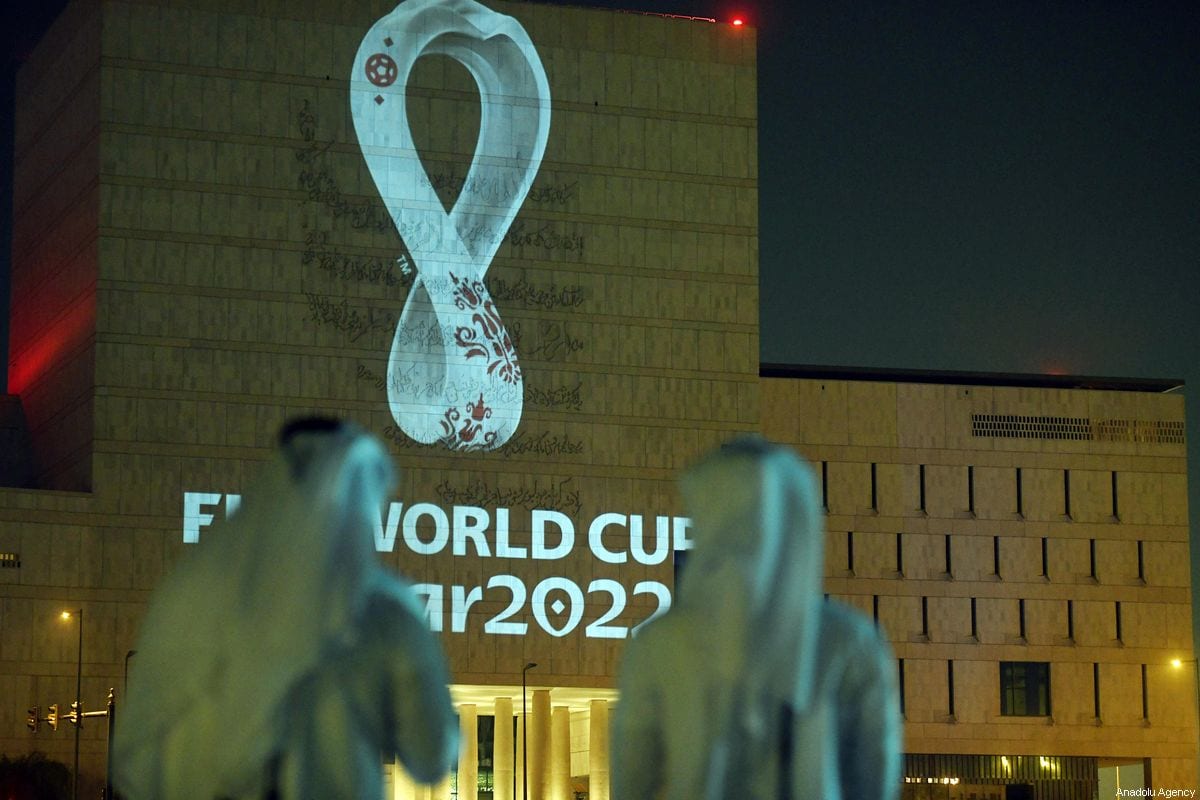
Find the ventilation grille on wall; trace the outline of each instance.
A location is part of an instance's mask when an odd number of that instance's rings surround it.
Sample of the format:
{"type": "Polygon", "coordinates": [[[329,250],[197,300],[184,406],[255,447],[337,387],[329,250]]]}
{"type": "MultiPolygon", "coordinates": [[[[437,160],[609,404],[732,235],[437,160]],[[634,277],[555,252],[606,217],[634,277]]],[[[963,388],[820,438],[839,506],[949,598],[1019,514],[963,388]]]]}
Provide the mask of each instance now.
{"type": "Polygon", "coordinates": [[[0,568],[20,568],[20,561],[19,554],[6,552],[0,552],[0,568]]]}
{"type": "Polygon", "coordinates": [[[1007,438],[1023,438],[1169,444],[1186,444],[1185,429],[1183,421],[1170,421],[1111,419],[1094,421],[1088,418],[1020,415],[972,414],[972,435],[978,437],[1007,438]]]}

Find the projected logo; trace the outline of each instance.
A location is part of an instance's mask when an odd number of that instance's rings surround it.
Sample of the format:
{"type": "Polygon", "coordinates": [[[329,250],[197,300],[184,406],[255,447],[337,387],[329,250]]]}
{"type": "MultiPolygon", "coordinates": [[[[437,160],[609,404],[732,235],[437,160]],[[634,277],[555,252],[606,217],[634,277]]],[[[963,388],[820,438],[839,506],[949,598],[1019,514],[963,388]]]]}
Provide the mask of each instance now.
{"type": "Polygon", "coordinates": [[[354,62],[350,87],[351,114],[363,156],[376,186],[418,271],[393,337],[387,371],[388,406],[399,428],[416,441],[462,450],[489,450],[502,446],[518,428],[523,408],[523,376],[514,344],[483,280],[499,245],[529,191],[544,154],[550,123],[549,84],[533,43],[519,22],[470,0],[407,0],[376,22],[363,39],[354,62]],[[415,61],[424,55],[444,55],[462,64],[477,82],[481,103],[479,138],[464,186],[497,185],[517,187],[503,198],[463,191],[447,215],[422,165],[409,126],[406,89],[415,61]]]}

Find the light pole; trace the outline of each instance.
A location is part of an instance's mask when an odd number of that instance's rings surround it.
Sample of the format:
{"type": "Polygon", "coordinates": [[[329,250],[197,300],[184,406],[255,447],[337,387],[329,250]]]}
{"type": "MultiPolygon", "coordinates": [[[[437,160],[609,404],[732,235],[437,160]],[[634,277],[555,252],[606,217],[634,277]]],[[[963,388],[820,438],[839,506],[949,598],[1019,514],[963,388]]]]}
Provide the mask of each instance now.
{"type": "MultiPolygon", "coordinates": [[[[72,792],[73,800],[78,800],[79,761],[80,730],[82,723],[81,680],[83,644],[83,612],[81,608],[74,612],[78,620],[78,642],[77,655],[76,694],[74,706],[75,720],[74,751],[74,759],[72,785],[72,792]]],[[[72,611],[63,611],[60,616],[62,620],[69,621],[72,617],[72,611]]]]}
{"type": "Polygon", "coordinates": [[[522,674],[522,714],[523,718],[522,731],[522,753],[523,783],[522,790],[523,800],[528,800],[528,758],[527,743],[529,726],[530,722],[528,716],[526,706],[526,676],[529,669],[538,667],[536,662],[528,662],[523,669],[522,674]]]}

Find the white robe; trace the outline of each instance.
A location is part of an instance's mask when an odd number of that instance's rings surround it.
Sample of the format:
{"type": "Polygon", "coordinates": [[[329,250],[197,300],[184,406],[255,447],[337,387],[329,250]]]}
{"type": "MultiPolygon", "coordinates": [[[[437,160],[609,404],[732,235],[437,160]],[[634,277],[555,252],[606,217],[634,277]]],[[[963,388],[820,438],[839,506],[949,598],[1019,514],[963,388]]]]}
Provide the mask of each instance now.
{"type": "Polygon", "coordinates": [[[650,624],[627,646],[619,676],[620,698],[614,714],[611,746],[613,800],[801,800],[892,800],[900,791],[900,727],[895,662],[870,621],[842,605],[824,602],[821,586],[823,535],[815,483],[807,466],[791,451],[756,440],[734,442],[687,472],[682,483],[686,506],[694,525],[694,549],[687,557],[673,610],[650,624]]]}
{"type": "Polygon", "coordinates": [[[274,783],[284,798],[378,798],[382,794],[382,758],[396,754],[415,778],[433,783],[447,771],[456,757],[458,728],[448,690],[449,675],[442,649],[426,624],[410,587],[379,564],[374,549],[374,528],[393,479],[390,460],[380,443],[352,425],[298,434],[283,445],[228,522],[214,526],[154,592],[130,672],[128,693],[117,717],[114,746],[115,783],[128,800],[211,800],[215,798],[258,798],[274,783]]]}

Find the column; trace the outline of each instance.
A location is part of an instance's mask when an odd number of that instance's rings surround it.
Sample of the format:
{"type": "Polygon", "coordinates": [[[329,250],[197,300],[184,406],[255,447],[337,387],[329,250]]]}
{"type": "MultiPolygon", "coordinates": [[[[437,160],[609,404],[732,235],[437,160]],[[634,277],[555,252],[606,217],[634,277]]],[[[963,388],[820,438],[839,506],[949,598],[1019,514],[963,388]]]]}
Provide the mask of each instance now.
{"type": "Polygon", "coordinates": [[[398,758],[391,764],[392,784],[392,793],[389,800],[415,800],[415,787],[412,779],[404,769],[398,758]]]}
{"type": "Polygon", "coordinates": [[[549,800],[547,791],[549,780],[550,742],[550,722],[551,710],[549,690],[539,689],[532,692],[532,713],[530,718],[528,765],[529,783],[528,800],[549,800]]]}
{"type": "Polygon", "coordinates": [[[550,783],[549,800],[572,800],[571,785],[570,709],[564,705],[553,709],[551,721],[551,744],[550,783]]]}
{"type": "Polygon", "coordinates": [[[525,785],[526,765],[526,742],[525,723],[526,717],[525,713],[516,714],[516,726],[515,733],[516,751],[515,772],[516,784],[514,800],[524,800],[527,796],[527,790],[525,785]]]}
{"type": "Polygon", "coordinates": [[[430,796],[431,800],[452,800],[453,788],[451,773],[447,772],[445,776],[435,785],[431,787],[430,796]]]}
{"type": "Polygon", "coordinates": [[[609,708],[607,700],[591,700],[589,706],[590,710],[589,733],[589,800],[610,800],[609,723],[609,708]]]}
{"type": "Polygon", "coordinates": [[[514,760],[513,715],[512,698],[502,697],[495,700],[494,750],[492,755],[493,771],[494,800],[514,800],[514,760]]]}
{"type": "Polygon", "coordinates": [[[478,800],[478,729],[476,704],[461,704],[459,708],[460,736],[460,747],[457,770],[458,786],[458,800],[478,800]]]}

